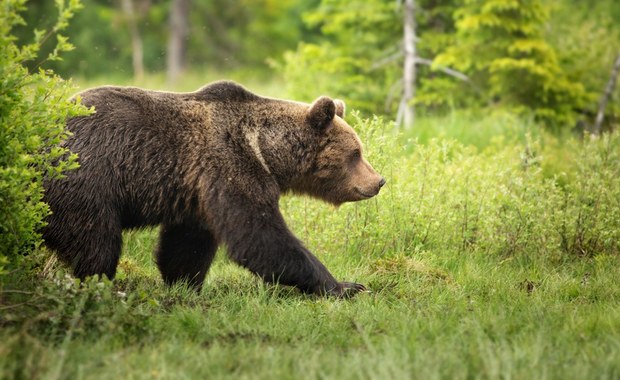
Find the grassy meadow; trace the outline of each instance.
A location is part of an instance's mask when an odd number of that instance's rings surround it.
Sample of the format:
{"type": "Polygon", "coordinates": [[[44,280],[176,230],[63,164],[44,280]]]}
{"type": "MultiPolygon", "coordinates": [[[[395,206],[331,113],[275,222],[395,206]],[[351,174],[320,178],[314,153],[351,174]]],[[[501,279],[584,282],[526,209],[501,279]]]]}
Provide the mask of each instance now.
{"type": "MultiPolygon", "coordinates": [[[[457,113],[441,118],[422,117],[413,131],[396,134],[391,123],[378,119],[363,119],[353,112],[346,116],[364,141],[368,159],[388,180],[378,198],[337,208],[307,198],[284,196],[280,204],[290,227],[339,279],[363,283],[371,290],[348,301],[304,295],[292,288],[267,285],[227,259],[224,251],[219,252],[200,295],[181,285],[170,288],[163,285],[151,255],[157,242],[157,229],[125,232],[123,258],[115,281],[93,278],[81,284],[43,248],[22,259],[25,270],[8,274],[0,289],[0,378],[13,379],[267,379],[444,379],[500,378],[513,379],[620,379],[620,137],[617,133],[596,139],[552,136],[540,131],[535,124],[506,113],[489,114],[457,113]]],[[[190,78],[179,89],[192,91],[206,81],[190,78]]],[[[256,92],[270,95],[282,95],[277,83],[256,92]]]]}

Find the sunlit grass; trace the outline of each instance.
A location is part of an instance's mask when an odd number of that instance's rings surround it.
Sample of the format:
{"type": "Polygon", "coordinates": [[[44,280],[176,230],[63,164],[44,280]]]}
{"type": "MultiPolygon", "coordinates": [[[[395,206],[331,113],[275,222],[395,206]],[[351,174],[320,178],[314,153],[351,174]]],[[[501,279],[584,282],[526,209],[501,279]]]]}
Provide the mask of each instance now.
{"type": "MultiPolygon", "coordinates": [[[[129,312],[116,300],[103,301],[107,310],[101,311],[89,303],[97,301],[90,296],[81,312],[68,315],[77,321],[65,329],[41,316],[20,327],[5,320],[0,347],[0,374],[5,378],[25,377],[58,378],[200,378],[324,378],[345,379],[368,378],[491,378],[504,377],[527,378],[613,378],[618,375],[620,359],[617,275],[618,257],[605,257],[592,261],[570,261],[561,266],[532,266],[513,260],[507,261],[479,254],[447,257],[438,253],[421,253],[391,262],[372,260],[348,265],[335,253],[321,255],[327,265],[343,273],[362,273],[373,291],[348,301],[308,297],[290,289],[267,286],[224,260],[218,260],[201,295],[182,287],[164,288],[157,278],[141,278],[132,272],[109,292],[128,292],[129,312]],[[94,327],[93,323],[111,324],[106,328],[94,327]],[[70,341],[62,337],[72,331],[70,341]]],[[[68,297],[59,301],[57,308],[75,308],[82,298],[68,297]]],[[[61,289],[47,291],[60,297],[61,289]]]]}

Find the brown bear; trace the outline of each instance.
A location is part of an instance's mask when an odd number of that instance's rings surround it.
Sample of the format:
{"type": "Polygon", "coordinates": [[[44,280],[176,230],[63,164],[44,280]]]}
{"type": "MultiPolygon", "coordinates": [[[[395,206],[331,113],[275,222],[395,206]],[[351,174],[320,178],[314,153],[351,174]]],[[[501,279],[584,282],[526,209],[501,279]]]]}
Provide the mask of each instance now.
{"type": "Polygon", "coordinates": [[[190,93],[159,92],[136,88],[105,86],[84,91],[79,95],[83,104],[95,109],[94,114],[69,119],[67,127],[73,134],[64,144],[79,157],[80,167],[62,178],[45,182],[45,200],[53,211],[43,232],[44,243],[70,266],[78,278],[99,274],[114,278],[121,250],[123,229],[161,225],[156,261],[166,284],[183,280],[200,290],[219,243],[226,244],[230,258],[267,281],[295,286],[305,292],[325,295],[348,296],[365,289],[360,284],[337,281],[326,268],[289,230],[279,210],[278,202],[281,193],[292,192],[317,197],[335,205],[372,198],[386,182],[362,156],[361,142],[352,128],[343,119],[344,103],[322,96],[311,104],[261,97],[232,82],[222,80],[190,93]]]}

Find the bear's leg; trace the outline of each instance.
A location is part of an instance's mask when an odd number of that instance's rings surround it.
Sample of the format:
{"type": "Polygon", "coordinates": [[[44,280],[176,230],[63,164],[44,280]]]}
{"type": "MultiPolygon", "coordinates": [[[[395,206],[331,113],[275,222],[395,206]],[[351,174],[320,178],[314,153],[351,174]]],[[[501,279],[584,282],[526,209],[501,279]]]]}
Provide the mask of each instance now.
{"type": "Polygon", "coordinates": [[[217,250],[217,242],[211,233],[207,230],[199,228],[188,223],[181,225],[162,225],[160,233],[160,239],[156,254],[157,264],[164,280],[169,285],[181,280],[186,281],[197,290],[199,291],[217,250]]]}
{"type": "Polygon", "coordinates": [[[101,218],[95,222],[91,220],[82,220],[76,216],[80,215],[76,213],[72,217],[62,219],[52,214],[48,220],[49,224],[45,229],[43,235],[46,245],[56,251],[60,259],[72,267],[74,275],[82,280],[88,276],[105,274],[110,279],[114,279],[122,246],[122,231],[119,220],[115,218],[101,218]]]}
{"type": "Polygon", "coordinates": [[[295,286],[304,292],[341,297],[348,297],[366,289],[363,285],[349,282],[338,282],[327,269],[288,229],[283,218],[279,212],[269,214],[265,212],[249,217],[252,222],[250,228],[248,223],[239,225],[235,227],[231,226],[226,238],[229,254],[233,260],[261,277],[267,282],[277,282],[281,284],[295,286]]]}
{"type": "Polygon", "coordinates": [[[117,231],[104,233],[103,231],[92,234],[86,239],[89,239],[91,246],[84,249],[74,262],[74,275],[80,279],[97,274],[100,275],[104,274],[110,279],[114,279],[122,249],[122,232],[119,227],[117,231]]]}

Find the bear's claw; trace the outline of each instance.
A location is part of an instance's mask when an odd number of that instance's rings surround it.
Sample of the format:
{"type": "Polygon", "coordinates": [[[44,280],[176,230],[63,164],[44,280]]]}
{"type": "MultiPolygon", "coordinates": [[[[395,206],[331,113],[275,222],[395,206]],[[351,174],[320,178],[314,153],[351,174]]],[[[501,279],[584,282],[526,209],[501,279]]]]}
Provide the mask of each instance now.
{"type": "Polygon", "coordinates": [[[364,285],[356,283],[348,282],[340,282],[336,287],[328,291],[327,294],[329,296],[334,296],[340,298],[350,298],[354,296],[358,293],[367,291],[367,289],[364,285]]]}

